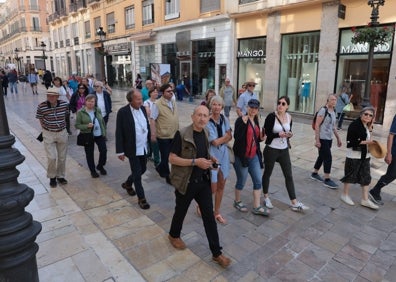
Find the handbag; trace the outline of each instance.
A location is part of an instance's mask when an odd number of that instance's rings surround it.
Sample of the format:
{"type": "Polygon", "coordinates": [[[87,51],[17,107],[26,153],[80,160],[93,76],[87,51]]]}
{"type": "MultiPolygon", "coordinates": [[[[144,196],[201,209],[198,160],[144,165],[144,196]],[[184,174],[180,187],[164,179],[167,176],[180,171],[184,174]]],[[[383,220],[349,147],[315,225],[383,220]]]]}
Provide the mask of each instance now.
{"type": "Polygon", "coordinates": [[[94,136],[92,132],[92,131],[88,133],[82,133],[80,132],[77,137],[77,145],[82,146],[89,146],[93,144],[94,144],[94,136]]]}
{"type": "Polygon", "coordinates": [[[347,112],[354,111],[354,107],[352,103],[348,103],[350,104],[345,105],[343,109],[343,112],[347,112]]]}

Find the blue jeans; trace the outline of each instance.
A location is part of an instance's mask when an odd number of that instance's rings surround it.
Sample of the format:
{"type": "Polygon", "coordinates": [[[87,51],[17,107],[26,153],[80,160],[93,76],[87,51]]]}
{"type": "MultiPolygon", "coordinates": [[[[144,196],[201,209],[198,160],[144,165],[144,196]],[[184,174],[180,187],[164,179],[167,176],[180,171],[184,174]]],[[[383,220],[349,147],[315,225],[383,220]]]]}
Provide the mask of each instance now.
{"type": "Polygon", "coordinates": [[[261,189],[262,185],[261,169],[258,157],[256,154],[254,157],[248,160],[248,166],[243,168],[241,160],[239,157],[235,156],[234,168],[236,173],[237,179],[235,187],[238,191],[243,189],[247,179],[248,173],[249,173],[252,179],[253,185],[253,190],[257,190],[261,189]]]}
{"type": "Polygon", "coordinates": [[[345,114],[344,112],[340,113],[337,113],[337,115],[338,123],[337,128],[340,128],[341,130],[343,122],[345,114]]]}
{"type": "Polygon", "coordinates": [[[224,106],[224,113],[226,117],[229,117],[230,113],[231,106],[224,106]]]}
{"type": "Polygon", "coordinates": [[[18,94],[17,82],[10,82],[9,85],[11,89],[11,93],[13,93],[15,90],[15,94],[18,94]]]}
{"type": "Polygon", "coordinates": [[[323,165],[324,173],[329,174],[330,174],[332,162],[332,153],[331,155],[332,140],[328,140],[320,139],[321,146],[318,150],[318,156],[316,161],[314,167],[315,170],[319,170],[323,163],[323,165]]]}

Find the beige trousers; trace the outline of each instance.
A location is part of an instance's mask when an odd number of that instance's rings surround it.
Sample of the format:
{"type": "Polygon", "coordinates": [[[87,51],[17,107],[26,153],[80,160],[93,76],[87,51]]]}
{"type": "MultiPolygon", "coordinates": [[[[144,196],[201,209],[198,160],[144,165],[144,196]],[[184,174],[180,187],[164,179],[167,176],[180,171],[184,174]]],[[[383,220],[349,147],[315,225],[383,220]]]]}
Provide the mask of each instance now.
{"type": "Polygon", "coordinates": [[[48,131],[43,129],[43,140],[48,162],[47,167],[47,178],[65,178],[65,168],[67,151],[68,141],[68,134],[66,129],[59,132],[54,132],[48,131]]]}

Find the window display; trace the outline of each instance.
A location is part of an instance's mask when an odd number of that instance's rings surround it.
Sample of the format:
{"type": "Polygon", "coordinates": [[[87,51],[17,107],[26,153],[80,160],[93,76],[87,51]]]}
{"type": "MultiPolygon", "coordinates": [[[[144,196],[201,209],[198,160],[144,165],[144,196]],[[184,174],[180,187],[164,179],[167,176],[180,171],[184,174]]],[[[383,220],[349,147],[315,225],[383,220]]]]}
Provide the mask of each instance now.
{"type": "Polygon", "coordinates": [[[318,63],[319,42],[320,32],[311,32],[309,33],[304,33],[283,35],[282,40],[281,67],[281,71],[279,91],[279,96],[286,95],[290,98],[289,110],[299,112],[312,114],[314,110],[315,95],[318,63]]]}
{"type": "Polygon", "coordinates": [[[259,98],[259,100],[263,102],[263,92],[264,86],[262,82],[264,81],[265,61],[266,39],[264,36],[259,38],[241,39],[239,42],[238,55],[237,53],[239,68],[238,82],[239,88],[244,82],[251,80],[255,80],[256,84],[254,91],[259,98]]]}
{"type": "MultiPolygon", "coordinates": [[[[354,33],[349,29],[341,30],[341,38],[339,48],[339,56],[337,70],[337,78],[336,85],[339,90],[343,86],[347,86],[350,90],[353,97],[351,100],[354,106],[354,111],[346,114],[346,118],[355,118],[358,114],[363,104],[368,103],[363,99],[367,77],[368,47],[367,44],[352,44],[351,39],[354,33]]],[[[374,54],[372,72],[372,76],[370,80],[370,98],[368,102],[376,109],[375,118],[375,123],[383,123],[383,118],[387,92],[387,86],[389,77],[390,59],[392,42],[377,46],[374,50],[374,54]]]]}

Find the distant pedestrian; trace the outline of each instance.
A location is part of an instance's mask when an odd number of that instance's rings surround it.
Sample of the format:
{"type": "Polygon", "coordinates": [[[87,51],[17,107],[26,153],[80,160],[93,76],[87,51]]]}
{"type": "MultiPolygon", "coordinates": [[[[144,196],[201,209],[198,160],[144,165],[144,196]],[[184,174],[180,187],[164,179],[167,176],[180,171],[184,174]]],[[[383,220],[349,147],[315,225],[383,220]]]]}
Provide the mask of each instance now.
{"type": "Polygon", "coordinates": [[[171,151],[169,160],[172,165],[171,180],[172,184],[175,188],[176,204],[174,213],[172,220],[168,238],[172,246],[177,249],[182,250],[186,248],[185,242],[181,239],[181,233],[185,217],[192,200],[195,200],[200,206],[206,235],[212,255],[212,259],[220,265],[225,268],[231,264],[231,260],[222,254],[217,227],[213,211],[212,195],[210,185],[210,179],[209,170],[213,168],[213,164],[217,163],[216,159],[210,156],[209,147],[208,135],[205,127],[209,120],[209,110],[203,106],[198,106],[194,111],[192,115],[192,124],[184,128],[176,133],[171,146],[171,151]]]}
{"type": "Polygon", "coordinates": [[[149,95],[148,95],[150,88],[151,90],[154,86],[154,84],[152,80],[148,79],[147,79],[145,83],[145,86],[141,89],[141,93],[143,98],[143,102],[149,99],[149,95]]]}
{"type": "MultiPolygon", "coordinates": [[[[70,95],[68,91],[63,87],[62,79],[59,77],[55,77],[53,80],[53,86],[55,91],[58,91],[59,95],[59,98],[57,99],[65,101],[68,105],[69,106],[70,95]]],[[[72,133],[70,127],[70,109],[66,114],[66,128],[69,135],[73,134],[72,133]]]]}
{"type": "Polygon", "coordinates": [[[8,76],[9,85],[11,89],[11,93],[12,95],[15,91],[15,94],[18,94],[18,78],[17,71],[14,69],[13,69],[9,71],[7,76],[8,76]]]}
{"type": "Polygon", "coordinates": [[[85,104],[85,99],[88,94],[88,90],[87,86],[81,83],[78,86],[78,91],[71,96],[70,101],[70,109],[72,113],[75,113],[82,108],[85,104]]]}
{"type": "Polygon", "coordinates": [[[38,95],[37,89],[37,85],[39,80],[39,78],[37,74],[33,68],[32,68],[29,73],[27,79],[31,87],[33,95],[38,95]]]}
{"type": "Polygon", "coordinates": [[[352,99],[353,95],[349,96],[348,93],[348,87],[344,86],[343,86],[340,93],[337,98],[337,102],[335,108],[335,109],[337,116],[338,123],[337,125],[337,129],[340,130],[342,129],[343,120],[344,120],[345,113],[343,110],[345,106],[349,104],[351,99],[352,99]]]}
{"type": "Polygon", "coordinates": [[[212,98],[212,97],[216,96],[216,93],[214,89],[208,89],[205,94],[205,100],[201,102],[201,105],[205,105],[209,110],[210,112],[210,102],[212,98]]]}
{"type": "Polygon", "coordinates": [[[239,97],[237,101],[236,110],[237,114],[239,117],[243,116],[247,114],[247,107],[249,100],[254,99],[258,100],[258,97],[256,93],[254,93],[254,89],[256,85],[256,82],[252,79],[245,83],[246,87],[246,90],[239,97]]]}
{"type": "Polygon", "coordinates": [[[396,179],[396,137],[395,139],[396,131],[396,115],[395,115],[392,122],[389,132],[387,140],[387,153],[384,159],[385,163],[388,165],[386,173],[382,175],[374,187],[370,190],[368,195],[372,202],[378,205],[384,205],[381,195],[381,189],[386,186],[392,182],[396,179]]]}
{"type": "Polygon", "coordinates": [[[327,100],[326,106],[321,108],[318,112],[316,120],[315,129],[315,145],[318,149],[318,156],[314,165],[314,169],[311,175],[311,179],[313,179],[322,182],[324,186],[333,189],[337,189],[338,185],[334,181],[330,179],[330,175],[332,163],[332,156],[331,151],[332,143],[332,139],[333,133],[337,140],[337,146],[341,148],[342,143],[337,131],[336,126],[336,118],[334,109],[337,99],[336,94],[329,94],[327,100]],[[323,163],[324,179],[317,173],[321,167],[323,163]]]}
{"type": "Polygon", "coordinates": [[[87,163],[91,173],[92,178],[96,178],[100,176],[95,169],[99,170],[101,175],[106,175],[107,171],[104,169],[107,159],[107,150],[105,138],[106,134],[106,130],[104,122],[99,108],[95,107],[96,101],[96,96],[90,93],[85,100],[85,106],[77,113],[75,127],[81,131],[81,133],[92,133],[94,137],[94,142],[85,146],[84,147],[86,158],[87,163]],[[97,166],[95,167],[94,152],[95,142],[98,147],[99,153],[99,157],[97,166]]]}
{"type": "Polygon", "coordinates": [[[223,98],[224,102],[224,113],[227,118],[229,118],[230,112],[232,106],[236,105],[237,101],[236,93],[235,88],[231,85],[230,80],[229,78],[226,78],[225,83],[225,85],[223,85],[219,92],[219,95],[223,98]]]}
{"type": "Polygon", "coordinates": [[[107,125],[109,118],[109,116],[112,111],[112,101],[110,95],[103,87],[103,83],[100,81],[95,81],[94,86],[95,91],[93,94],[97,96],[96,104],[99,108],[101,110],[102,116],[105,122],[105,125],[107,125]]]}
{"type": "MultiPolygon", "coordinates": [[[[150,116],[154,104],[157,100],[158,96],[158,92],[157,88],[154,88],[149,91],[149,96],[151,97],[142,104],[145,108],[148,116],[150,116]]],[[[160,161],[160,154],[157,140],[152,140],[150,141],[151,149],[151,154],[149,157],[150,159],[151,157],[154,162],[154,166],[156,167],[159,165],[160,161]]]]}
{"type": "Polygon", "coordinates": [[[7,76],[4,70],[2,70],[0,74],[1,80],[2,78],[2,83],[1,87],[3,88],[3,95],[6,96],[7,96],[7,92],[9,81],[7,76]]]}
{"type": "Polygon", "coordinates": [[[137,194],[138,200],[138,204],[141,209],[149,209],[150,206],[146,199],[144,189],[142,183],[142,176],[145,172],[147,167],[147,157],[150,153],[150,129],[148,117],[145,109],[140,91],[136,89],[132,89],[127,93],[126,97],[129,103],[120,109],[117,114],[115,138],[116,138],[116,152],[120,160],[124,161],[127,156],[130,165],[131,173],[126,182],[121,185],[132,196],[137,194]],[[134,191],[132,185],[136,186],[134,191]]]}
{"type": "Polygon", "coordinates": [[[368,190],[371,180],[370,167],[370,158],[371,156],[368,150],[368,145],[374,143],[371,139],[372,124],[375,111],[373,107],[364,107],[360,113],[360,117],[355,120],[349,125],[347,135],[347,151],[344,171],[345,175],[341,180],[344,184],[344,188],[341,197],[342,201],[349,205],[355,205],[349,195],[349,189],[351,184],[357,183],[361,185],[362,191],[362,196],[361,205],[373,209],[378,209],[379,207],[368,198],[368,190]]]}
{"type": "Polygon", "coordinates": [[[66,130],[66,124],[65,120],[66,114],[69,109],[67,103],[61,100],[58,100],[59,96],[59,92],[55,90],[51,89],[47,91],[47,100],[38,105],[36,113],[36,118],[39,119],[42,130],[43,142],[48,161],[47,166],[47,177],[50,178],[50,187],[55,188],[59,182],[61,185],[67,184],[67,180],[65,179],[66,163],[68,140],[68,134],[66,130]]]}
{"type": "Polygon", "coordinates": [[[136,88],[140,90],[143,88],[143,80],[140,74],[138,72],[135,82],[135,88],[136,88]]]}
{"type": "Polygon", "coordinates": [[[53,78],[52,80],[52,75],[50,71],[48,70],[46,70],[43,76],[43,78],[44,86],[46,87],[47,91],[50,86],[51,86],[52,82],[53,78]]]}
{"type": "Polygon", "coordinates": [[[289,106],[290,100],[287,96],[282,96],[278,99],[277,110],[267,115],[264,125],[264,130],[266,137],[266,145],[263,152],[264,160],[264,172],[262,178],[262,182],[264,198],[264,205],[271,210],[273,207],[272,203],[269,197],[269,190],[270,178],[276,162],[279,163],[285,179],[285,184],[291,204],[290,208],[294,211],[302,211],[307,210],[310,208],[297,200],[292,172],[292,168],[289,151],[289,139],[293,136],[292,129],[292,116],[286,112],[289,106]]]}
{"type": "Polygon", "coordinates": [[[183,101],[184,96],[186,95],[190,95],[190,93],[186,87],[184,85],[182,81],[176,86],[177,99],[179,101],[183,101]]]}

